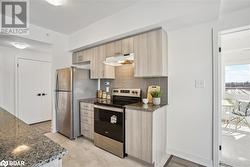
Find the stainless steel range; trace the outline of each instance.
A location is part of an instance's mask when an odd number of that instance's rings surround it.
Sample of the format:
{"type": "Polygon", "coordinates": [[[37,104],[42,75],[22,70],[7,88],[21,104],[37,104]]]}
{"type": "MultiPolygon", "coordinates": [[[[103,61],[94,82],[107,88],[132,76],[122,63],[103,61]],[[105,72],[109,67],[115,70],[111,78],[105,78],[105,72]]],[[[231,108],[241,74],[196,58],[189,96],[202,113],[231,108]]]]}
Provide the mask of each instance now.
{"type": "Polygon", "coordinates": [[[137,103],[141,101],[141,89],[112,89],[112,100],[108,100],[100,99],[95,103],[94,110],[94,141],[95,145],[116,155],[120,157],[124,157],[125,153],[125,107],[123,106],[130,104],[137,103]]]}

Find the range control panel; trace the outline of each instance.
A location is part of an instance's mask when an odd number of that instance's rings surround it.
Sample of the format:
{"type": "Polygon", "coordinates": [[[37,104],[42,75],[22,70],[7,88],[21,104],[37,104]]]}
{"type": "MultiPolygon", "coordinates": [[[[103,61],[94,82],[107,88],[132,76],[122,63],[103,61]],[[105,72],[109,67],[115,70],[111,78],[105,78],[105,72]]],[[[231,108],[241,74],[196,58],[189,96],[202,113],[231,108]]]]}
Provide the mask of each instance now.
{"type": "Polygon", "coordinates": [[[136,97],[140,97],[141,95],[141,89],[113,89],[112,91],[112,95],[121,96],[125,96],[136,97]]]}

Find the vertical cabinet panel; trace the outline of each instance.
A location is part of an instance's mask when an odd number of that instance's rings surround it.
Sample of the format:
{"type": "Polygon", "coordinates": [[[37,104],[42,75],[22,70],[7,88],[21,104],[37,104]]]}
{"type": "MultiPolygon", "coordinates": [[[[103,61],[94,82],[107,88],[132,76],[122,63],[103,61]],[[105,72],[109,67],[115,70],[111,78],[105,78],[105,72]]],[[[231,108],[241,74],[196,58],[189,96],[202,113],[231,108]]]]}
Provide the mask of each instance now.
{"type": "Polygon", "coordinates": [[[162,71],[162,49],[161,44],[162,46],[161,35],[161,31],[159,30],[155,30],[157,31],[151,31],[147,33],[147,47],[148,51],[146,56],[144,57],[148,60],[147,69],[148,67],[147,75],[152,76],[154,76],[161,75],[162,71]]]}
{"type": "Polygon", "coordinates": [[[150,64],[148,62],[147,55],[148,57],[147,42],[147,35],[145,32],[144,34],[140,34],[134,37],[134,44],[135,62],[135,76],[137,77],[141,77],[147,74],[148,72],[148,66],[146,65],[150,64]]]}
{"type": "Polygon", "coordinates": [[[106,52],[105,50],[106,56],[107,57],[109,57],[121,54],[122,50],[122,45],[121,40],[117,40],[119,41],[116,41],[105,44],[106,52]]]}
{"type": "Polygon", "coordinates": [[[92,48],[92,52],[91,65],[91,79],[96,79],[100,78],[113,79],[115,78],[115,68],[112,66],[106,65],[102,62],[104,62],[106,58],[105,50],[106,52],[106,47],[103,45],[99,46],[94,48],[92,48]]]}
{"type": "Polygon", "coordinates": [[[151,112],[147,112],[128,109],[126,109],[125,135],[126,139],[125,140],[126,144],[125,149],[126,147],[126,153],[129,155],[147,162],[152,164],[152,114],[151,112]]]}
{"type": "Polygon", "coordinates": [[[159,29],[151,31],[141,34],[140,34],[134,37],[134,41],[135,61],[135,77],[152,77],[163,76],[167,76],[167,42],[166,38],[167,38],[166,34],[162,29],[159,29]]]}
{"type": "Polygon", "coordinates": [[[80,114],[81,120],[80,118],[81,128],[81,133],[83,136],[92,140],[94,139],[94,109],[93,104],[88,103],[80,102],[80,114]]]}
{"type": "Polygon", "coordinates": [[[134,42],[133,44],[134,40],[133,37],[129,37],[131,38],[126,38],[121,40],[122,44],[122,54],[134,53],[134,42]]]}

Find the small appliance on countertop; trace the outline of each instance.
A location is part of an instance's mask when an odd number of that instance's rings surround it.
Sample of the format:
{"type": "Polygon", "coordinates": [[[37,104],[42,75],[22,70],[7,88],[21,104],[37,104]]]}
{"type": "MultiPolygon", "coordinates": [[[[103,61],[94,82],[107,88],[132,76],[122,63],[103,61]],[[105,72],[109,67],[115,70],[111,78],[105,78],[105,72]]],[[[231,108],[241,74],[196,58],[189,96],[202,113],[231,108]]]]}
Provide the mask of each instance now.
{"type": "Polygon", "coordinates": [[[123,106],[130,104],[137,103],[141,101],[141,89],[112,89],[112,100],[104,99],[98,99],[94,104],[94,144],[99,147],[112,153],[122,158],[125,156],[125,107],[123,106]]]}

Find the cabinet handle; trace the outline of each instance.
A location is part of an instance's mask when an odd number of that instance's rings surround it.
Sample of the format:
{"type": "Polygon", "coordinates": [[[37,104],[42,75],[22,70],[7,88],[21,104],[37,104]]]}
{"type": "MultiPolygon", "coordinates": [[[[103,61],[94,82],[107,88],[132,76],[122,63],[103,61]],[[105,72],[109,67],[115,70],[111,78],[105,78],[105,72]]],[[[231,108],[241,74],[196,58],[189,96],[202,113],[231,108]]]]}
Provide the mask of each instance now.
{"type": "Polygon", "coordinates": [[[42,93],[42,96],[46,96],[48,94],[42,93]]]}
{"type": "Polygon", "coordinates": [[[41,96],[41,93],[38,93],[37,96],[41,96]]]}

